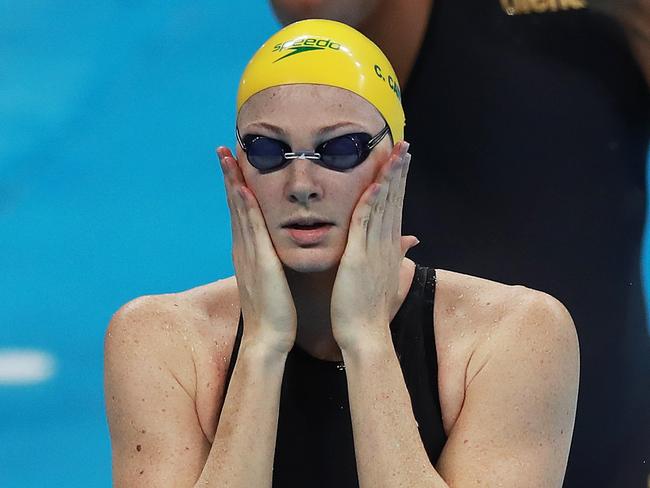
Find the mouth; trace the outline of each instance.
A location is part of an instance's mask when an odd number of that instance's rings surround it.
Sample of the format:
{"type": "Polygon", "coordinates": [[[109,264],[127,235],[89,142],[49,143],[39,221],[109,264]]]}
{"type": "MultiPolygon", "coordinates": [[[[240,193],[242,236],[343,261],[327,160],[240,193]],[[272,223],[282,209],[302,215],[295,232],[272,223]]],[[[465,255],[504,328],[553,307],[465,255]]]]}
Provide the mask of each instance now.
{"type": "Polygon", "coordinates": [[[330,229],[334,227],[333,223],[322,222],[309,223],[311,224],[299,223],[294,223],[283,226],[287,231],[292,240],[297,244],[303,246],[314,245],[319,243],[324,240],[330,229]]]}
{"type": "Polygon", "coordinates": [[[283,226],[283,227],[292,229],[305,230],[312,230],[320,228],[327,225],[331,225],[330,223],[324,222],[317,222],[319,223],[307,224],[291,224],[283,226]]]}
{"type": "Polygon", "coordinates": [[[292,228],[302,230],[309,230],[321,227],[325,225],[333,225],[333,222],[327,221],[324,219],[314,216],[310,217],[299,217],[288,221],[281,226],[284,228],[292,228]]]}

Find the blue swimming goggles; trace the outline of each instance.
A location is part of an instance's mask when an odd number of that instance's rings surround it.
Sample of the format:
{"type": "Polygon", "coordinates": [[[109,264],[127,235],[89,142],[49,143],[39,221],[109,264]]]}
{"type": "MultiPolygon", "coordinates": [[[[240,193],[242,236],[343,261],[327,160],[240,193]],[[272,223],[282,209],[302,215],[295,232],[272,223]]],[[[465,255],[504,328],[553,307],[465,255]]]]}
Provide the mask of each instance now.
{"type": "Polygon", "coordinates": [[[236,136],[251,165],[263,173],[273,172],[287,166],[293,159],[309,159],[326,168],[336,171],[342,172],[355,167],[364,161],[372,150],[385,136],[389,131],[388,124],[375,136],[365,133],[353,133],[340,136],[325,141],[316,147],[314,152],[308,151],[292,152],[291,147],[283,141],[260,135],[249,134],[242,137],[236,127],[236,136]]]}

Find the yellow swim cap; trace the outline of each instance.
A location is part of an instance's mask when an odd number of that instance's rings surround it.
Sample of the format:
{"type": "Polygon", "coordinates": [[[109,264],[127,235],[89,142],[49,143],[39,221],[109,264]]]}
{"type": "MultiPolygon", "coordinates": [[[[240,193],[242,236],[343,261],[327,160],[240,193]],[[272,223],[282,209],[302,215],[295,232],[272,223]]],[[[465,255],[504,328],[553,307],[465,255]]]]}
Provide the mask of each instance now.
{"type": "Polygon", "coordinates": [[[377,108],[389,126],[394,142],[402,140],[405,122],[404,112],[401,103],[401,93],[395,72],[383,52],[368,38],[348,25],[334,21],[318,19],[309,19],[290,24],[275,34],[262,45],[249,62],[241,78],[237,98],[237,112],[250,97],[263,90],[271,87],[290,84],[318,84],[338,87],[349,90],[362,97],[377,108]]]}

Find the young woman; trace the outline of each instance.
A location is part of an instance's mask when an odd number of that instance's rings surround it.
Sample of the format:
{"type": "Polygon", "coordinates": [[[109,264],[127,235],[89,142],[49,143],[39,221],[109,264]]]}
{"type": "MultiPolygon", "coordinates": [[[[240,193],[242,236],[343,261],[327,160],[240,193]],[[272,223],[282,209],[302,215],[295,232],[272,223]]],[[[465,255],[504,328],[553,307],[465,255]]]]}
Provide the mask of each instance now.
{"type": "Polygon", "coordinates": [[[574,421],[579,375],[578,342],[571,317],[559,301],[541,292],[418,265],[404,256],[418,238],[401,235],[401,212],[410,158],[403,136],[404,119],[396,76],[382,52],[358,31],[333,21],[311,20],[292,24],[271,37],[254,56],[243,75],[238,96],[237,158],[225,147],[218,148],[231,214],[235,276],[179,293],[137,298],[115,313],[106,336],[106,401],[112,441],[114,481],[117,486],[291,487],[295,486],[360,487],[533,486],[562,486],[574,421]]]}

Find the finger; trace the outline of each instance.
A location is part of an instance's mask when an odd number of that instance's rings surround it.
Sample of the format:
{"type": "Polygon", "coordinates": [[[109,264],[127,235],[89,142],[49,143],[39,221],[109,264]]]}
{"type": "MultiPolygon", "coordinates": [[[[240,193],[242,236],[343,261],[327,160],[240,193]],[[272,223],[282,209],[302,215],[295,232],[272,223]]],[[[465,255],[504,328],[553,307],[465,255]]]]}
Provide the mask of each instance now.
{"type": "Polygon", "coordinates": [[[222,146],[216,150],[219,156],[224,177],[224,183],[226,187],[226,191],[229,199],[235,204],[234,209],[239,208],[240,214],[244,200],[238,189],[247,185],[238,162],[229,149],[222,146]]]}
{"type": "Polygon", "coordinates": [[[231,169],[228,165],[226,161],[229,159],[237,161],[236,159],[228,148],[224,146],[221,146],[216,149],[224,179],[224,183],[228,186],[232,180],[233,176],[231,169]]]}
{"type": "Polygon", "coordinates": [[[395,242],[399,241],[402,231],[402,221],[405,192],[407,177],[410,166],[411,158],[411,154],[407,153],[405,157],[405,163],[403,166],[399,181],[398,195],[393,222],[392,235],[395,242]]]}
{"type": "Polygon", "coordinates": [[[242,269],[242,264],[247,259],[246,250],[244,246],[244,238],[242,228],[242,224],[240,220],[239,213],[236,206],[238,204],[233,200],[238,197],[236,196],[229,200],[230,216],[231,227],[232,245],[231,252],[236,271],[242,269]]]}
{"type": "Polygon", "coordinates": [[[239,244],[239,248],[250,262],[254,262],[256,258],[256,248],[254,244],[255,240],[255,231],[254,226],[249,217],[247,197],[243,186],[239,186],[235,191],[236,211],[241,231],[241,240],[239,244]]]}
{"type": "Polygon", "coordinates": [[[400,245],[401,257],[404,258],[409,249],[418,245],[420,241],[414,236],[408,235],[410,236],[402,236],[400,239],[400,245]]]}
{"type": "Polygon", "coordinates": [[[228,147],[224,146],[218,146],[216,150],[218,156],[220,160],[224,158],[225,157],[234,157],[232,153],[228,147]]]}
{"type": "MultiPolygon", "coordinates": [[[[379,191],[372,206],[369,216],[366,237],[366,249],[369,251],[373,245],[381,239],[381,229],[383,213],[386,206],[386,199],[390,183],[387,175],[386,178],[381,181],[379,191]]],[[[390,171],[386,174],[389,175],[390,171]]]]}
{"type": "Polygon", "coordinates": [[[230,167],[226,159],[229,152],[226,147],[219,147],[217,150],[217,154],[219,158],[220,165],[223,175],[227,201],[230,213],[230,217],[232,230],[233,244],[241,242],[241,231],[239,223],[239,219],[237,213],[237,196],[234,192],[231,185],[229,183],[229,177],[230,167]]]}
{"type": "Polygon", "coordinates": [[[367,235],[370,215],[381,190],[381,184],[374,182],[368,186],[361,196],[351,218],[350,227],[348,233],[348,239],[345,251],[346,255],[366,252],[367,244],[367,235]]]}
{"type": "Polygon", "coordinates": [[[394,222],[399,212],[399,193],[401,178],[407,155],[408,145],[406,142],[402,141],[399,148],[399,155],[397,160],[391,169],[390,184],[387,196],[387,200],[382,221],[381,236],[382,242],[392,242],[394,251],[398,248],[399,240],[393,234],[394,226],[394,222]]]}
{"type": "Polygon", "coordinates": [[[378,243],[381,239],[383,219],[387,203],[387,198],[390,187],[391,180],[394,175],[395,167],[399,160],[399,155],[400,147],[398,143],[394,149],[390,156],[388,161],[382,168],[379,173],[376,183],[380,184],[381,188],[371,212],[368,225],[367,240],[368,245],[367,250],[374,243],[378,243]]]}
{"type": "Polygon", "coordinates": [[[369,233],[369,228],[374,211],[382,198],[385,200],[386,188],[385,189],[386,174],[390,167],[395,155],[399,153],[399,142],[393,148],[388,158],[388,162],[381,166],[375,177],[374,182],[369,185],[359,199],[352,216],[348,236],[348,244],[345,252],[352,251],[366,252],[367,248],[369,233]]]}
{"type": "Polygon", "coordinates": [[[231,154],[225,147],[220,153],[224,155],[223,162],[225,166],[227,183],[232,189],[236,189],[238,198],[236,198],[239,219],[241,223],[242,241],[248,250],[248,254],[253,260],[262,259],[277,259],[277,258],[261,209],[253,191],[248,187],[236,159],[231,154]]]}
{"type": "Polygon", "coordinates": [[[234,202],[233,194],[234,188],[232,184],[233,178],[232,174],[234,170],[233,165],[231,161],[234,160],[230,151],[222,146],[217,149],[217,154],[219,159],[220,165],[223,175],[224,184],[226,192],[230,204],[230,201],[234,202]]]}
{"type": "Polygon", "coordinates": [[[255,259],[259,259],[257,265],[267,265],[278,262],[277,254],[274,247],[262,212],[258,202],[253,192],[247,186],[242,186],[240,190],[244,203],[246,211],[246,216],[251,235],[250,245],[253,246],[255,253],[255,259]]]}
{"type": "Polygon", "coordinates": [[[222,170],[224,170],[224,179],[226,179],[227,185],[233,186],[244,185],[245,181],[240,167],[237,158],[234,157],[232,153],[228,148],[221,146],[217,150],[222,166],[222,170]]]}
{"type": "Polygon", "coordinates": [[[224,182],[226,189],[228,204],[230,209],[233,244],[233,254],[236,255],[236,259],[255,259],[255,250],[251,245],[254,235],[251,228],[251,224],[248,219],[246,208],[246,201],[240,189],[243,185],[237,183],[237,177],[232,175],[238,171],[238,166],[235,159],[228,155],[229,151],[218,151],[224,176],[224,182]]]}

